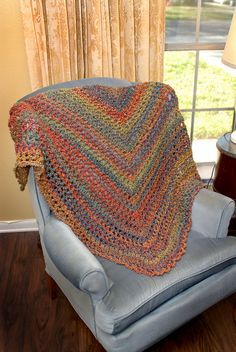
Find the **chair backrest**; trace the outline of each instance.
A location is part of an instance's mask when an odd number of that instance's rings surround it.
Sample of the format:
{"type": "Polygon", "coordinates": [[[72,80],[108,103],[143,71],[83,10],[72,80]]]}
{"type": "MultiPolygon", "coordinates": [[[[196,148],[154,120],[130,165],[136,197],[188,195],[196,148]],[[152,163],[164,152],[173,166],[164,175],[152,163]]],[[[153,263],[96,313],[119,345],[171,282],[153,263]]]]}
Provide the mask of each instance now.
{"type": "MultiPolygon", "coordinates": [[[[53,85],[41,88],[27,95],[20,99],[20,101],[24,100],[33,96],[40,93],[50,90],[58,89],[63,88],[71,88],[80,86],[97,85],[101,85],[115,87],[122,87],[129,86],[136,83],[131,83],[125,80],[110,78],[99,77],[95,78],[91,78],[72,81],[60,83],[53,85]]],[[[42,236],[44,229],[45,223],[47,218],[50,214],[50,210],[46,202],[40,192],[35,182],[33,170],[31,168],[29,175],[28,186],[30,193],[33,207],[37,220],[39,228],[40,235],[42,236]]]]}

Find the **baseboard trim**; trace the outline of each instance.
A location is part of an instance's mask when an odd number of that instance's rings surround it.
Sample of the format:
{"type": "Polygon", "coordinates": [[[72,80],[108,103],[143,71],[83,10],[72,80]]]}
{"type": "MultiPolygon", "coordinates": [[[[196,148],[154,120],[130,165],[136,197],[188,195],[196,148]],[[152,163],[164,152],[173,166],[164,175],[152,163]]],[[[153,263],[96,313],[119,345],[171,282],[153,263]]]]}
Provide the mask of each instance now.
{"type": "Polygon", "coordinates": [[[38,231],[38,226],[36,220],[37,219],[27,219],[23,220],[19,220],[5,221],[0,221],[0,233],[6,233],[19,232],[23,232],[38,231]]]}

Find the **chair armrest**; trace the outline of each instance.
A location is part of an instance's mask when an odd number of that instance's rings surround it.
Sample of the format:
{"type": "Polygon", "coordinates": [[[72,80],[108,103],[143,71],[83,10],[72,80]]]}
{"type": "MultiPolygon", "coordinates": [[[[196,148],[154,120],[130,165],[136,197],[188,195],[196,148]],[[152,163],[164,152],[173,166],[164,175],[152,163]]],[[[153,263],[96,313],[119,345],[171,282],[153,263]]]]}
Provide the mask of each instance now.
{"type": "Polygon", "coordinates": [[[108,278],[102,266],[96,258],[65,223],[57,219],[53,215],[49,217],[44,229],[43,239],[45,247],[51,259],[58,269],[74,286],[91,295],[93,300],[99,300],[104,297],[112,286],[112,282],[108,278]]]}
{"type": "Polygon", "coordinates": [[[233,200],[221,194],[205,189],[201,189],[195,198],[193,203],[192,214],[192,229],[196,231],[201,233],[207,237],[214,238],[219,238],[226,237],[230,220],[234,212],[235,204],[233,200]]]}

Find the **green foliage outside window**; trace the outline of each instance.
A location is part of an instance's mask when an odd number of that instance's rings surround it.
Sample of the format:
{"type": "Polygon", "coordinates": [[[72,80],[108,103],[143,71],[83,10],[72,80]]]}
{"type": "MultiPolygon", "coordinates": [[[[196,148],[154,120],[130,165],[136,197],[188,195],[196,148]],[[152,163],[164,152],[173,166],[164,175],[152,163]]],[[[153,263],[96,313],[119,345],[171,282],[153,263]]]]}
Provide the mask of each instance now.
{"type": "MultiPolygon", "coordinates": [[[[209,63],[200,55],[196,108],[214,108],[233,107],[236,91],[236,77],[226,71],[222,68],[209,63]]],[[[164,82],[170,84],[175,90],[179,99],[179,103],[180,109],[191,109],[192,105],[194,72],[195,66],[195,52],[165,52],[164,77],[164,82]]],[[[231,130],[233,111],[215,111],[213,112],[198,112],[195,117],[194,138],[198,139],[211,138],[217,138],[227,131],[231,130]]],[[[185,113],[185,121],[188,129],[190,125],[191,113],[185,113]]]]}

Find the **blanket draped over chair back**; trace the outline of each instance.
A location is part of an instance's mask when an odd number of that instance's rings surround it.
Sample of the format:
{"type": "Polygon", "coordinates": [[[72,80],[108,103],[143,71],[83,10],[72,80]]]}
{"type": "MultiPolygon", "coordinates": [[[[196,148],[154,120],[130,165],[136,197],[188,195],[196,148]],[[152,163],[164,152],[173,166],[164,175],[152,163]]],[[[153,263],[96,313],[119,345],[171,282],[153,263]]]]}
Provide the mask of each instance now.
{"type": "Polygon", "coordinates": [[[9,124],[17,155],[16,166],[16,175],[23,190],[27,182],[28,169],[33,166],[39,188],[56,217],[70,226],[74,232],[94,254],[123,265],[139,273],[149,275],[160,275],[171,270],[185,252],[188,233],[191,227],[191,211],[194,198],[202,186],[192,155],[190,144],[184,122],[178,108],[178,101],[174,91],[170,86],[160,83],[141,83],[129,87],[115,88],[94,85],[85,87],[50,90],[17,103],[11,108],[9,124]]]}

